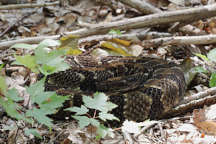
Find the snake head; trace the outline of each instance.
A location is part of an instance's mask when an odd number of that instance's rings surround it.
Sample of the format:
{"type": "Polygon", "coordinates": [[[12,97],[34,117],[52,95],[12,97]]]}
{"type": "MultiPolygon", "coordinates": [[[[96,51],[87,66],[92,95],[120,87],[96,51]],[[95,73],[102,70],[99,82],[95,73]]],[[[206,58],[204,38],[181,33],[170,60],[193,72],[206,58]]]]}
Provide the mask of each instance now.
{"type": "Polygon", "coordinates": [[[190,82],[193,80],[197,73],[198,72],[194,70],[195,65],[193,60],[192,59],[188,57],[189,58],[184,59],[184,60],[180,66],[182,70],[184,73],[185,81],[187,86],[189,86],[190,82]]]}

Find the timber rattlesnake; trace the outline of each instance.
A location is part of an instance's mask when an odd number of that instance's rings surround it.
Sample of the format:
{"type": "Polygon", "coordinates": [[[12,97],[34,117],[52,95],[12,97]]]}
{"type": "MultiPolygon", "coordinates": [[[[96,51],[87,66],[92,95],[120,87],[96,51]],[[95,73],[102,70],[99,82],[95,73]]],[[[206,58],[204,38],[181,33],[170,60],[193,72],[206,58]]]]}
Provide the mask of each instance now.
{"type": "MultiPolygon", "coordinates": [[[[47,77],[45,85],[45,91],[62,89],[67,90],[74,90],[79,89],[85,93],[89,93],[98,91],[108,93],[110,101],[118,105],[118,107],[112,111],[122,122],[124,119],[133,120],[138,122],[143,121],[148,118],[153,119],[157,119],[161,117],[163,113],[167,112],[183,98],[186,88],[186,84],[183,71],[179,66],[173,63],[159,59],[142,57],[108,57],[97,60],[88,59],[88,57],[79,57],[76,58],[68,58],[68,62],[72,65],[72,68],[67,70],[52,74],[47,77]]],[[[81,105],[81,96],[74,96],[73,101],[74,105],[81,105]]]]}

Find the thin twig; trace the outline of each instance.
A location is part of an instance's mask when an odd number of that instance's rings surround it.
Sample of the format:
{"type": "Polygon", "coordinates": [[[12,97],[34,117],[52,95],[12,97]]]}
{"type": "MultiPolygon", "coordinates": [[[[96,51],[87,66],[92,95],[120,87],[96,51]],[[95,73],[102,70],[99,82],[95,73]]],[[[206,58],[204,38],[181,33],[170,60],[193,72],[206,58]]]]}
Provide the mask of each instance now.
{"type": "Polygon", "coordinates": [[[160,122],[161,121],[150,121],[152,122],[148,125],[144,127],[140,130],[140,132],[133,136],[136,138],[137,138],[143,133],[147,130],[160,122]]]}
{"type": "Polygon", "coordinates": [[[194,36],[183,36],[167,37],[160,38],[149,40],[144,40],[142,44],[142,45],[146,47],[150,46],[149,47],[153,45],[160,45],[164,46],[164,45],[181,44],[197,44],[195,45],[204,44],[211,44],[216,43],[216,35],[214,34],[210,35],[194,36]]]}
{"type": "Polygon", "coordinates": [[[0,10],[9,10],[14,9],[29,8],[41,7],[52,6],[59,5],[59,4],[58,0],[57,2],[49,3],[35,4],[30,3],[26,4],[17,4],[2,6],[0,6],[0,10]]]}
{"type": "Polygon", "coordinates": [[[151,4],[147,2],[144,0],[140,1],[142,0],[119,0],[119,1],[136,9],[144,14],[149,14],[162,12],[164,11],[162,11],[156,7],[155,7],[151,4]]]}

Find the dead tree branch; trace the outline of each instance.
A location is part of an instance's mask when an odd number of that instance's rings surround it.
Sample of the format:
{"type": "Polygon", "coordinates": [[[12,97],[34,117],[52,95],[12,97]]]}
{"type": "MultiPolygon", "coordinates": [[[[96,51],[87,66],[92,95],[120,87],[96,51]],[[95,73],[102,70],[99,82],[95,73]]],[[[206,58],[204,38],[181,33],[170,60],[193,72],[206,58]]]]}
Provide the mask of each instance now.
{"type": "Polygon", "coordinates": [[[211,88],[197,94],[192,95],[190,100],[187,100],[182,103],[162,116],[163,117],[175,116],[192,110],[193,109],[203,107],[204,105],[208,105],[215,104],[216,102],[216,87],[212,87],[214,88],[211,88]]]}
{"type": "MultiPolygon", "coordinates": [[[[83,38],[81,38],[79,42],[83,42],[95,40],[103,40],[117,38],[129,39],[129,40],[133,38],[134,37],[141,37],[141,38],[150,36],[153,37],[164,37],[171,36],[171,34],[169,33],[151,32],[141,32],[139,33],[126,34],[118,35],[108,35],[110,34],[104,35],[95,35],[83,38]]],[[[20,39],[18,40],[14,40],[2,42],[0,44],[0,50],[3,50],[17,43],[26,43],[31,44],[38,43],[43,40],[46,39],[54,39],[54,40],[59,38],[61,36],[59,35],[55,35],[53,36],[45,36],[33,37],[20,39]]]]}
{"type": "Polygon", "coordinates": [[[185,99],[181,104],[185,104],[191,101],[200,99],[205,97],[209,95],[213,95],[216,94],[216,87],[211,87],[213,88],[210,88],[206,90],[193,95],[189,98],[185,99]]]}
{"type": "Polygon", "coordinates": [[[182,36],[168,37],[160,38],[149,40],[144,40],[142,44],[142,45],[146,47],[146,46],[157,45],[163,45],[161,46],[165,45],[178,44],[198,44],[196,45],[203,44],[209,44],[216,43],[216,35],[212,34],[212,35],[193,36],[182,36]]]}

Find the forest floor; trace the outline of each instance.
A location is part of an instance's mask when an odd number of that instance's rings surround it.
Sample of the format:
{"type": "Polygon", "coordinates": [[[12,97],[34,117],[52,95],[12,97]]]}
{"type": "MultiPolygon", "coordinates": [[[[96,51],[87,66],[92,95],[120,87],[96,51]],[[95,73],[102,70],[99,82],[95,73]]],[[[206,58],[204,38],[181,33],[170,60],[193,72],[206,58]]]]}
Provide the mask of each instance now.
{"type": "MultiPolygon", "coordinates": [[[[60,39],[66,48],[69,45],[76,45],[69,50],[69,55],[75,55],[79,54],[84,55],[89,54],[95,57],[114,56],[145,56],[165,59],[179,64],[188,57],[192,58],[199,72],[194,79],[188,88],[185,98],[187,102],[176,108],[182,110],[186,107],[195,107],[200,108],[190,111],[186,111],[180,115],[167,119],[137,123],[130,121],[125,121],[122,127],[111,129],[112,133],[100,139],[97,138],[97,133],[91,126],[81,129],[75,120],[66,119],[60,121],[54,120],[51,130],[42,124],[38,123],[30,124],[23,121],[12,118],[5,113],[4,109],[0,108],[0,143],[5,144],[9,144],[20,143],[24,144],[37,143],[45,144],[94,143],[119,143],[124,144],[131,143],[144,144],[161,143],[174,144],[172,143],[212,144],[216,143],[216,87],[216,51],[215,47],[216,39],[216,4],[215,0],[193,0],[189,1],[177,0],[108,0],[30,0],[10,0],[6,1],[2,0],[0,7],[0,63],[1,75],[4,75],[8,89],[15,88],[24,101],[17,103],[26,109],[33,108],[29,103],[29,95],[25,87],[37,82],[37,75],[24,66],[16,65],[11,64],[16,60],[16,56],[30,55],[34,55],[34,49],[11,47],[14,45],[20,43],[30,44],[34,47],[45,39],[58,40],[64,35],[68,41],[60,39]],[[32,128],[36,129],[38,133],[33,133],[27,134],[24,130],[32,128]],[[80,35],[75,42],[70,36],[80,35]],[[40,138],[36,137],[39,133],[40,138]]],[[[2,98],[3,95],[0,86],[0,95],[2,98]]]]}

